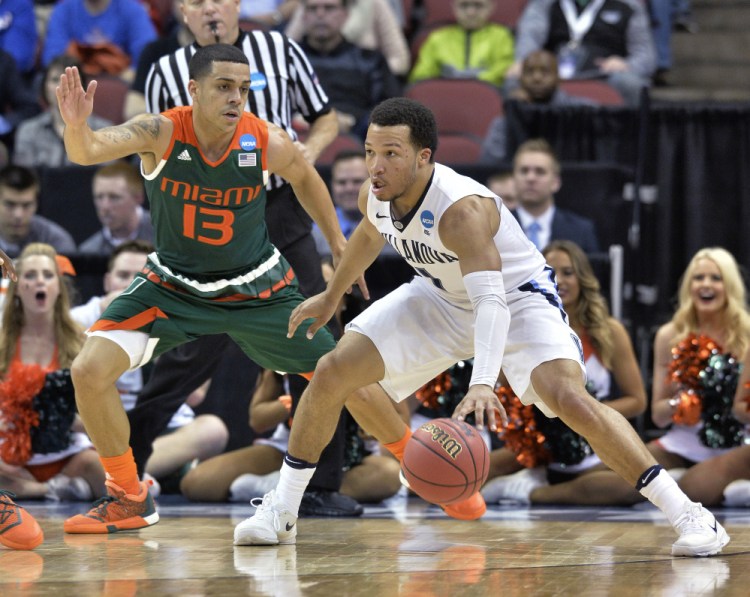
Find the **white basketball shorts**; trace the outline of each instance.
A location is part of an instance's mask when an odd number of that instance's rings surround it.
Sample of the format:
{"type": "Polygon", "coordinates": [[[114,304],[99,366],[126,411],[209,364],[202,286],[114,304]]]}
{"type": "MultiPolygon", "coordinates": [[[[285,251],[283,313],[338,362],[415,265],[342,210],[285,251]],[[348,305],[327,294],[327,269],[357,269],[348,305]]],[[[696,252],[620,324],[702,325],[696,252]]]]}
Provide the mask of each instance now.
{"type": "MultiPolygon", "coordinates": [[[[431,281],[417,275],[411,282],[401,286],[369,307],[347,325],[346,331],[364,334],[374,343],[385,364],[385,378],[379,383],[394,401],[399,402],[458,361],[474,357],[474,314],[470,305],[455,305],[433,290],[431,281]]],[[[506,297],[511,316],[502,369],[512,388],[525,405],[533,403],[549,417],[555,416],[534,391],[530,377],[533,370],[542,363],[557,359],[570,359],[579,363],[584,377],[585,371],[581,342],[569,326],[548,267],[538,277],[507,293],[506,297]]]]}

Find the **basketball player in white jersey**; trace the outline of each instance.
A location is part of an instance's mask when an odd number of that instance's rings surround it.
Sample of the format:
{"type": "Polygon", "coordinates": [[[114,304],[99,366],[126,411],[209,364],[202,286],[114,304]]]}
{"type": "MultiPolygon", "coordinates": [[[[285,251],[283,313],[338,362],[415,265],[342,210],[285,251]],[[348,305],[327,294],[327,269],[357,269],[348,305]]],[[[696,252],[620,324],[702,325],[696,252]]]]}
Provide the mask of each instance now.
{"type": "Polygon", "coordinates": [[[369,384],[367,401],[350,399],[345,405],[364,427],[399,457],[410,435],[385,398],[400,401],[458,360],[474,357],[474,369],[468,392],[453,414],[459,420],[474,412],[478,427],[507,424],[507,417],[493,390],[501,367],[516,394],[527,404],[534,403],[548,416],[557,416],[589,442],[601,459],[664,512],[679,536],[671,548],[674,556],[706,556],[719,553],[730,538],[708,509],[690,501],[666,472],[657,464],[631,426],[619,413],[592,398],[585,389],[581,342],[569,326],[556,290],[552,271],[499,198],[482,185],[434,161],[437,138],[435,118],[427,108],[407,98],[394,98],[379,104],[372,112],[365,145],[369,178],[360,191],[360,207],[366,216],[355,230],[327,290],[297,306],[289,321],[290,335],[304,320],[315,319],[308,332],[309,338],[330,319],[341,297],[389,242],[419,275],[374,304],[351,322],[337,347],[318,362],[315,374],[298,407],[278,485],[258,503],[255,515],[235,527],[235,545],[294,543],[297,535],[296,517],[303,491],[331,434],[347,397],[369,384]]]}

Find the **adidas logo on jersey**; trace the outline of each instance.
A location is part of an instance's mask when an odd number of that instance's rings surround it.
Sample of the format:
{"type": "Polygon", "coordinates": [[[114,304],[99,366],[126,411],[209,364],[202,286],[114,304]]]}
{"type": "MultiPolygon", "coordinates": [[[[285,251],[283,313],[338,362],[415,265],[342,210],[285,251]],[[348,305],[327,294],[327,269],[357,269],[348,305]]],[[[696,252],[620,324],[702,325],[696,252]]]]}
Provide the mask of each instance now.
{"type": "Polygon", "coordinates": [[[184,149],[177,157],[178,160],[187,161],[192,161],[192,160],[187,149],[184,149]]]}

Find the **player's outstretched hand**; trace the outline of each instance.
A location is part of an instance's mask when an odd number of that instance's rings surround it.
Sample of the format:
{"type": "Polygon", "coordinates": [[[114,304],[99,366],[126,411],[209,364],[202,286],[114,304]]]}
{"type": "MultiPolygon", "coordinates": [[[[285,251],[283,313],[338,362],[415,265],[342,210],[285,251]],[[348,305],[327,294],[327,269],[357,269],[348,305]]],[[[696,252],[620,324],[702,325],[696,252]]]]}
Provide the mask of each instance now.
{"type": "Polygon", "coordinates": [[[497,414],[500,418],[500,422],[504,428],[508,422],[506,412],[492,388],[486,385],[477,384],[470,387],[469,390],[454,411],[453,418],[463,421],[472,411],[475,415],[476,425],[479,429],[483,429],[486,414],[487,425],[491,431],[495,432],[498,428],[497,414]]]}
{"type": "Polygon", "coordinates": [[[87,89],[83,89],[81,77],[77,67],[67,67],[60,78],[60,83],[56,89],[56,95],[63,120],[69,126],[79,126],[84,124],[93,111],[93,98],[98,83],[94,80],[90,82],[87,89]]]}
{"type": "Polygon", "coordinates": [[[14,281],[17,281],[17,277],[16,272],[13,261],[5,252],[0,249],[0,271],[2,275],[7,277],[14,281]]]}
{"type": "Polygon", "coordinates": [[[310,319],[314,320],[309,327],[306,333],[307,339],[312,339],[317,331],[327,323],[335,313],[337,301],[332,301],[327,297],[327,293],[323,292],[306,300],[295,308],[290,316],[287,337],[291,339],[299,326],[306,320],[310,319]]]}

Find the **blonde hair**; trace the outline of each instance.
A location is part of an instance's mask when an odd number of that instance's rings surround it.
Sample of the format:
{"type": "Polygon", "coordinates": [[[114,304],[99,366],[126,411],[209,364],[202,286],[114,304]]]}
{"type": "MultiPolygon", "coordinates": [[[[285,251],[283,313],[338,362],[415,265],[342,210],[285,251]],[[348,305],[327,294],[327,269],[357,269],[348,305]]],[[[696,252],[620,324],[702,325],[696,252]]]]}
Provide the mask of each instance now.
{"type": "Polygon", "coordinates": [[[589,260],[582,249],[574,242],[566,240],[556,240],[548,244],[543,251],[545,257],[553,251],[560,251],[566,253],[569,257],[578,282],[580,291],[578,299],[574,307],[576,318],[587,332],[598,355],[607,369],[611,369],[615,355],[615,348],[609,321],[610,315],[606,300],[601,293],[600,283],[594,273],[589,260]]]}
{"type": "MultiPolygon", "coordinates": [[[[32,243],[26,246],[16,261],[16,267],[19,279],[23,274],[25,259],[34,256],[45,256],[52,260],[61,290],[54,306],[54,323],[55,335],[58,351],[58,361],[61,368],[68,368],[83,345],[82,328],[70,317],[70,298],[67,285],[61,274],[57,259],[57,253],[53,247],[44,243],[32,243]]],[[[2,315],[2,330],[0,330],[0,371],[6,372],[15,353],[18,339],[25,324],[23,308],[17,292],[18,283],[11,280],[8,289],[2,315]]]]}
{"type": "Polygon", "coordinates": [[[731,253],[720,247],[708,247],[700,250],[693,256],[680,280],[678,295],[678,306],[671,320],[677,333],[675,344],[689,334],[698,332],[699,324],[696,311],[690,293],[690,288],[693,275],[699,261],[707,259],[715,263],[720,272],[725,290],[726,304],[721,315],[721,323],[726,335],[724,339],[725,345],[721,348],[742,359],[750,343],[750,314],[747,307],[746,296],[746,288],[737,262],[731,253]]]}

